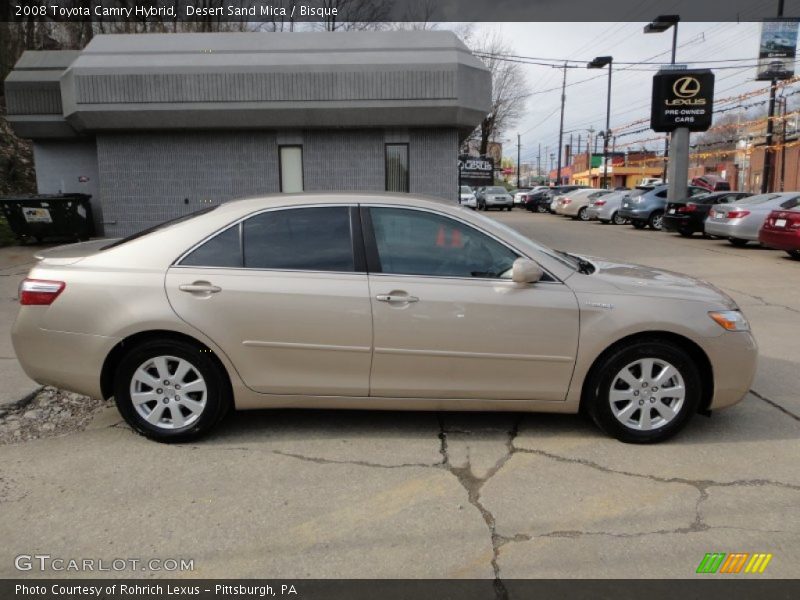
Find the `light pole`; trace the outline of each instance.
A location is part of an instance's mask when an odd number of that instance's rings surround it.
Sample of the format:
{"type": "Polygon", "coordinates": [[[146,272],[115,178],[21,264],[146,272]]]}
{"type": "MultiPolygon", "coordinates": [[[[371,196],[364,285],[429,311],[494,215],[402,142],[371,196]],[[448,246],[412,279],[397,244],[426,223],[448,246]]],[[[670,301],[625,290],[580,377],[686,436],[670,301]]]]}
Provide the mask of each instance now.
{"type": "Polygon", "coordinates": [[[609,139],[611,135],[610,124],[611,98],[611,88],[613,61],[613,57],[609,56],[599,56],[587,64],[587,68],[592,69],[601,69],[608,65],[608,81],[607,98],[606,125],[603,137],[604,141],[603,146],[603,178],[601,187],[607,187],[608,183],[607,178],[607,171],[608,151],[609,139]]]}
{"type": "MultiPolygon", "coordinates": [[[[674,65],[676,61],[677,37],[678,33],[678,24],[680,20],[679,15],[659,15],[656,19],[644,27],[644,33],[662,33],[673,27],[673,33],[671,57],[671,65],[674,65]]],[[[667,158],[669,154],[669,137],[666,137],[664,147],[664,161],[663,181],[667,182],[667,158]]]]}

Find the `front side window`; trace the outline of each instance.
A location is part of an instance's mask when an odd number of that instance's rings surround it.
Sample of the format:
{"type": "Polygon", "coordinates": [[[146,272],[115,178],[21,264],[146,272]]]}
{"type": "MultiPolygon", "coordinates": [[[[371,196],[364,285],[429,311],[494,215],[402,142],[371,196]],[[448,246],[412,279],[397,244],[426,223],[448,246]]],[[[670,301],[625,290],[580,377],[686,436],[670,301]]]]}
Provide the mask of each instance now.
{"type": "Polygon", "coordinates": [[[391,274],[475,278],[492,278],[509,277],[509,271],[518,255],[502,244],[473,228],[451,218],[422,211],[398,208],[370,208],[381,272],[391,274]]]}
{"type": "Polygon", "coordinates": [[[350,224],[349,208],[343,207],[314,207],[268,211],[249,218],[243,224],[242,237],[245,268],[305,270],[347,272],[355,270],[350,224]]]}
{"type": "Polygon", "coordinates": [[[386,144],[385,150],[386,191],[393,192],[401,192],[405,193],[409,192],[409,171],[408,148],[408,144],[386,144]]]}

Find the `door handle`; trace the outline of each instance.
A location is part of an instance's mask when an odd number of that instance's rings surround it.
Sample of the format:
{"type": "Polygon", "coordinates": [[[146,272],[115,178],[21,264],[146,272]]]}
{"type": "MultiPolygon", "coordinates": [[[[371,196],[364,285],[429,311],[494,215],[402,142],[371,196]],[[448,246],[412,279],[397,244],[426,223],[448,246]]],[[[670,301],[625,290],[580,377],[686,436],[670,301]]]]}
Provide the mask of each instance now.
{"type": "Polygon", "coordinates": [[[418,302],[420,298],[404,294],[396,294],[385,294],[377,295],[376,298],[379,301],[391,303],[409,303],[418,302]]]}
{"type": "Polygon", "coordinates": [[[198,281],[191,284],[185,284],[179,285],[179,290],[182,291],[194,294],[211,294],[220,292],[222,288],[218,286],[213,285],[208,282],[198,281]]]}

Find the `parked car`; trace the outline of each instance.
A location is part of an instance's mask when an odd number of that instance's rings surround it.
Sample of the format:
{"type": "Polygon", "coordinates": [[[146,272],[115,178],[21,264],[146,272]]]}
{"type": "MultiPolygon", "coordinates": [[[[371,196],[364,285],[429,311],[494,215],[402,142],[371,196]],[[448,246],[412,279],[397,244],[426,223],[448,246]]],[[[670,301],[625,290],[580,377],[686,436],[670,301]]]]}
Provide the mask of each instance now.
{"type": "MultiPolygon", "coordinates": [[[[619,213],[621,217],[628,219],[635,228],[642,229],[649,225],[653,230],[661,230],[662,221],[667,202],[668,186],[664,184],[651,188],[637,187],[637,190],[642,189],[641,193],[632,192],[629,198],[624,200],[619,213]]],[[[688,196],[692,197],[708,191],[695,186],[688,186],[688,196]]]]}
{"type": "Polygon", "coordinates": [[[800,201],[800,192],[790,192],[774,193],[752,196],[731,204],[718,205],[711,209],[705,223],[705,232],[710,235],[725,238],[732,244],[736,246],[745,246],[749,241],[759,241],[759,231],[769,215],[774,210],[789,210],[796,207],[800,201]]]}
{"type": "Polygon", "coordinates": [[[584,221],[589,221],[588,209],[589,203],[594,199],[610,194],[611,190],[588,188],[590,189],[578,189],[561,196],[556,207],[556,214],[567,216],[584,221]]]}
{"type": "Polygon", "coordinates": [[[571,185],[561,185],[547,188],[541,192],[533,194],[533,197],[528,199],[525,205],[528,210],[536,212],[552,212],[550,206],[555,197],[563,193],[572,191],[578,189],[584,188],[587,186],[571,185]]]}
{"type": "Polygon", "coordinates": [[[662,224],[664,230],[678,233],[683,236],[690,236],[697,232],[704,232],[705,221],[711,208],[717,205],[731,203],[753,195],[746,192],[715,192],[695,195],[691,200],[668,203],[662,224]]]}
{"type": "Polygon", "coordinates": [[[730,191],[731,189],[730,185],[727,181],[718,176],[709,174],[710,175],[705,175],[696,177],[691,180],[691,185],[703,188],[710,192],[721,191],[730,191]]]}
{"type": "Polygon", "coordinates": [[[546,248],[493,219],[448,203],[423,200],[410,195],[346,193],[279,195],[229,202],[122,240],[100,240],[42,251],[19,291],[20,310],[11,331],[15,353],[24,370],[36,382],[95,397],[113,399],[132,429],[161,442],[189,441],[211,431],[231,408],[331,408],[587,412],[609,434],[627,442],[647,443],[665,440],[683,428],[693,414],[734,405],[750,390],[758,352],[747,321],[733,299],[707,283],[658,269],[587,258],[546,248]]]}
{"type": "Polygon", "coordinates": [[[505,209],[510,211],[513,207],[513,198],[504,187],[495,186],[481,188],[481,191],[476,194],[477,198],[478,210],[488,210],[491,208],[497,208],[501,210],[505,209]]]}
{"type": "Polygon", "coordinates": [[[770,213],[759,232],[759,240],[764,246],[785,251],[794,259],[800,260],[800,209],[796,208],[790,210],[775,210],[770,213]]]}
{"type": "Polygon", "coordinates": [[[472,208],[477,208],[477,199],[475,194],[473,190],[468,186],[461,186],[460,189],[459,200],[459,204],[465,206],[472,208]]]}
{"type": "Polygon", "coordinates": [[[525,203],[525,199],[530,195],[539,192],[549,190],[548,186],[537,186],[527,189],[522,189],[517,191],[514,195],[514,205],[517,206],[518,205],[523,206],[525,203]]]}
{"type": "Polygon", "coordinates": [[[590,220],[596,219],[605,224],[612,223],[616,225],[621,225],[627,223],[627,219],[620,216],[618,212],[621,206],[623,199],[629,196],[631,192],[629,189],[625,191],[618,191],[593,199],[590,203],[587,209],[587,214],[590,220]]]}

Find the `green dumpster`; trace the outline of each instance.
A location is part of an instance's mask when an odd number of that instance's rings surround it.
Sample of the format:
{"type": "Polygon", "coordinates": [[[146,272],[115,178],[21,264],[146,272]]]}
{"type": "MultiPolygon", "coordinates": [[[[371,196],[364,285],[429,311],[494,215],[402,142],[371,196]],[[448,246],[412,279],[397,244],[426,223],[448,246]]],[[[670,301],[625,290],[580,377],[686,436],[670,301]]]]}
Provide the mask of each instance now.
{"type": "Polygon", "coordinates": [[[0,198],[0,210],[6,219],[11,230],[20,242],[34,240],[38,242],[53,239],[86,241],[94,234],[94,226],[90,201],[91,195],[74,193],[70,194],[36,195],[0,198]]]}

